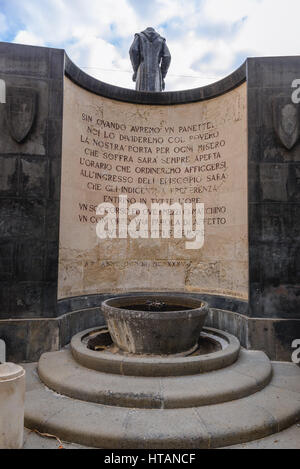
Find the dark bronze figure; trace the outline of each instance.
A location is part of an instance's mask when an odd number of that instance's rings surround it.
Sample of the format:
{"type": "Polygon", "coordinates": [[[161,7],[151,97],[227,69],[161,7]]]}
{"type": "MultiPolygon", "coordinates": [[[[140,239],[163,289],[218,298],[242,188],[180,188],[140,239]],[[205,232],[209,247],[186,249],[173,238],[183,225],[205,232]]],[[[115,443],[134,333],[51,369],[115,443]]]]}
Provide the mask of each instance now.
{"type": "Polygon", "coordinates": [[[159,92],[165,89],[165,80],[171,61],[171,56],[165,39],[158,34],[154,29],[149,27],[143,32],[136,34],[132,45],[129,52],[134,72],[133,81],[136,82],[136,91],[144,91],[159,92]]]}

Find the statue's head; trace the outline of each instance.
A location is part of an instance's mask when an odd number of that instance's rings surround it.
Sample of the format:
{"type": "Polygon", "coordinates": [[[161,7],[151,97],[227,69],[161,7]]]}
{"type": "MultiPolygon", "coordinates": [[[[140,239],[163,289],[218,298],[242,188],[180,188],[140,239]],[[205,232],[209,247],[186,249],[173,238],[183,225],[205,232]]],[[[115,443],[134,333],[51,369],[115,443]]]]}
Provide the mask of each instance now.
{"type": "Polygon", "coordinates": [[[153,32],[156,30],[152,27],[148,27],[147,26],[146,31],[148,31],[151,32],[149,31],[153,32]]]}

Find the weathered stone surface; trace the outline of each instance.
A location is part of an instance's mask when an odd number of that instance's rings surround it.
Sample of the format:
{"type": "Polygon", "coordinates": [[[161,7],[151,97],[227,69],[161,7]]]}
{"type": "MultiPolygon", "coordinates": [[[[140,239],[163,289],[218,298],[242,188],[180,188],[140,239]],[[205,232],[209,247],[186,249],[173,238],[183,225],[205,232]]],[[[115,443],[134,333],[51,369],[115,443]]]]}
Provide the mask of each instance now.
{"type": "Polygon", "coordinates": [[[5,342],[1,339],[0,340],[0,363],[2,363],[6,362],[6,346],[5,342]]]}
{"type": "Polygon", "coordinates": [[[43,197],[48,198],[49,196],[48,182],[49,178],[48,176],[49,172],[48,162],[47,159],[28,158],[21,158],[20,183],[21,194],[28,197],[32,196],[37,197],[43,197]]]}
{"type": "MultiPolygon", "coordinates": [[[[64,52],[60,50],[0,43],[0,77],[6,83],[6,104],[1,104],[0,121],[0,248],[1,252],[0,297],[0,318],[20,318],[52,317],[57,315],[56,306],[57,271],[52,263],[58,259],[58,237],[59,211],[51,209],[51,201],[59,201],[61,142],[63,74],[64,52]],[[52,157],[57,161],[52,163],[52,157]]],[[[22,340],[22,351],[11,345],[12,337],[9,337],[9,355],[28,357],[27,347],[22,340]]],[[[42,334],[32,346],[36,350],[43,346],[42,334]]],[[[22,324],[23,334],[28,325],[22,324]]]]}
{"type": "Polygon", "coordinates": [[[35,382],[33,390],[27,393],[25,419],[26,427],[57,435],[64,440],[101,448],[143,448],[160,449],[217,448],[251,441],[271,435],[296,423],[300,418],[300,395],[293,381],[284,388],[275,387],[286,377],[286,366],[289,370],[288,373],[298,374],[298,383],[300,370],[296,365],[282,364],[280,369],[274,366],[274,376],[271,384],[255,394],[230,402],[206,406],[181,409],[133,409],[89,403],[57,395],[42,385],[35,382]]]}
{"type": "MultiPolygon", "coordinates": [[[[25,428],[24,431],[24,441],[23,450],[31,450],[35,449],[42,450],[58,449],[61,447],[61,443],[55,439],[39,435],[37,432],[31,431],[25,428]]],[[[86,446],[78,445],[71,443],[62,442],[63,450],[93,449],[86,446]]]]}
{"type": "Polygon", "coordinates": [[[50,351],[59,349],[59,331],[57,323],[53,320],[44,320],[40,319],[35,321],[29,320],[18,320],[0,321],[0,337],[6,342],[7,356],[7,360],[10,361],[14,357],[18,363],[36,361],[45,350],[50,351]]]}
{"type": "Polygon", "coordinates": [[[41,238],[44,234],[44,227],[45,205],[42,201],[23,199],[0,199],[0,216],[2,222],[0,226],[0,235],[2,239],[7,239],[14,237],[24,238],[24,236],[34,238],[41,238]]]}
{"type": "MultiPolygon", "coordinates": [[[[15,154],[22,153],[28,155],[34,155],[45,156],[47,148],[47,120],[49,111],[48,106],[49,92],[47,80],[33,80],[28,77],[13,77],[2,74],[5,70],[0,69],[0,77],[5,80],[8,92],[13,99],[16,89],[21,94],[23,89],[25,94],[27,89],[32,90],[36,93],[36,103],[34,109],[34,120],[27,137],[18,142],[10,127],[12,126],[6,113],[1,113],[0,118],[1,133],[0,142],[0,152],[3,154],[15,154]]],[[[22,68],[22,63],[19,64],[20,68],[22,68]]],[[[6,110],[9,103],[6,103],[6,110]]],[[[14,126],[19,125],[15,122],[14,126]]]]}
{"type": "Polygon", "coordinates": [[[65,79],[62,187],[60,238],[59,298],[104,292],[155,291],[177,291],[213,293],[247,299],[248,294],[247,209],[247,166],[246,89],[245,85],[207,102],[191,103],[181,106],[142,106],[110,100],[87,92],[65,79]],[[102,202],[111,201],[128,191],[130,200],[146,203],[148,211],[153,201],[188,203],[192,200],[205,204],[205,240],[203,249],[187,250],[185,240],[172,239],[126,239],[98,240],[96,233],[97,216],[94,209],[102,202]],[[112,177],[116,182],[109,183],[112,177]]]}
{"type": "Polygon", "coordinates": [[[281,320],[269,318],[262,318],[258,319],[249,317],[224,310],[211,308],[209,316],[206,324],[207,326],[226,331],[236,336],[244,347],[253,350],[260,350],[265,352],[271,360],[285,361],[290,363],[293,352],[292,344],[294,340],[300,337],[300,319],[293,320],[283,319],[281,320]]]}
{"type": "Polygon", "coordinates": [[[21,366],[10,363],[0,364],[0,449],[21,449],[23,445],[24,421],[25,382],[25,371],[21,366]]]}
{"type": "Polygon", "coordinates": [[[71,351],[76,361],[87,368],[103,372],[128,376],[160,377],[171,376],[180,376],[191,375],[213,371],[229,366],[236,362],[239,355],[240,347],[239,341],[233,336],[222,331],[204,328],[204,332],[212,336],[210,337],[221,345],[222,349],[217,348],[214,352],[208,355],[204,354],[198,354],[186,357],[166,356],[151,356],[147,355],[143,356],[127,354],[114,353],[110,350],[100,354],[96,351],[88,349],[83,340],[92,332],[97,332],[95,329],[84,331],[73,337],[71,343],[71,351]]]}
{"type": "Polygon", "coordinates": [[[225,449],[239,449],[237,450],[246,449],[262,449],[283,450],[300,449],[300,425],[297,424],[281,432],[265,438],[251,442],[246,443],[239,445],[230,446],[225,449]]]}
{"type": "Polygon", "coordinates": [[[296,106],[292,103],[293,81],[299,74],[300,64],[299,57],[283,57],[279,58],[266,58],[248,59],[248,106],[250,178],[249,193],[250,211],[249,225],[250,281],[250,315],[255,318],[265,317],[283,319],[299,319],[298,272],[294,262],[298,257],[299,231],[297,213],[299,209],[299,186],[297,176],[299,157],[299,132],[297,128],[300,115],[281,113],[288,106],[296,106]],[[291,133],[284,137],[283,129],[291,133]],[[286,141],[291,137],[291,141],[286,141]]]}
{"type": "Polygon", "coordinates": [[[129,102],[139,104],[159,104],[166,105],[183,104],[202,101],[208,99],[218,96],[227,92],[238,86],[246,81],[246,62],[241,65],[238,69],[228,76],[221,80],[210,85],[199,88],[173,92],[158,93],[156,92],[137,92],[133,90],[121,88],[104,83],[95,79],[78,68],[70,59],[66,54],[65,59],[65,72],[67,76],[71,78],[73,82],[95,94],[124,102],[129,102]]]}
{"type": "MultiPolygon", "coordinates": [[[[250,301],[241,308],[228,297],[213,298],[213,306],[225,310],[236,311],[244,316],[223,314],[213,319],[238,334],[243,344],[263,348],[272,358],[290,360],[291,340],[299,337],[299,296],[298,291],[299,263],[299,139],[290,150],[280,141],[274,127],[273,110],[274,98],[280,97],[289,100],[291,96],[291,82],[299,75],[300,65],[299,57],[251,58],[231,75],[217,83],[202,88],[171,93],[143,93],[111,86],[98,81],[79,70],[61,50],[0,43],[0,78],[5,80],[8,88],[34,88],[37,92],[37,114],[26,140],[19,144],[12,138],[6,120],[5,104],[0,104],[0,208],[0,248],[1,252],[0,319],[19,318],[18,335],[26,334],[28,323],[32,318],[51,317],[71,311],[67,305],[76,304],[81,308],[95,307],[94,297],[87,297],[93,290],[93,281],[101,283],[104,291],[110,293],[109,273],[116,285],[121,282],[124,288],[134,283],[145,289],[153,286],[153,275],[147,273],[148,264],[131,267],[129,275],[121,264],[120,275],[107,262],[115,262],[126,253],[131,256],[149,256],[150,248],[121,243],[116,251],[108,243],[106,253],[92,250],[84,266],[81,259],[72,269],[72,263],[66,263],[66,273],[74,272],[75,279],[87,277],[80,287],[88,294],[58,305],[56,301],[59,215],[62,130],[62,105],[64,66],[66,74],[73,82],[103,101],[126,103],[135,108],[163,108],[165,113],[169,104],[174,111],[177,105],[202,107],[236,93],[247,77],[248,148],[249,218],[249,281],[250,301]],[[17,253],[20,245],[28,242],[28,259],[22,259],[19,266],[17,253]],[[101,273],[97,267],[99,259],[104,259],[106,267],[101,273]],[[32,265],[32,277],[26,269],[32,265]],[[44,261],[44,269],[41,273],[42,257],[44,261]],[[251,315],[253,322],[248,320],[247,315],[251,315]],[[16,305],[15,296],[20,300],[16,305]]],[[[224,256],[223,268],[213,259],[211,263],[201,259],[187,271],[181,264],[176,271],[161,263],[158,268],[177,290],[185,275],[190,286],[198,289],[200,276],[205,284],[208,292],[214,291],[217,277],[220,284],[230,280],[230,268],[233,256],[241,257],[241,244],[235,244],[236,249],[226,243],[221,247],[219,237],[215,242],[216,256],[224,256]]],[[[96,326],[96,313],[92,312],[90,320],[85,312],[83,321],[77,313],[57,322],[62,345],[81,329],[96,326]]],[[[43,330],[48,325],[39,320],[40,335],[36,334],[37,343],[28,345],[23,340],[13,345],[13,334],[9,333],[10,354],[37,359],[45,344],[47,350],[49,345],[44,339],[43,330]]],[[[185,251],[174,246],[168,253],[172,260],[188,262],[185,251]]],[[[234,289],[246,287],[248,280],[241,275],[234,289]]],[[[73,295],[71,279],[66,284],[66,296],[73,295]]],[[[238,263],[232,267],[237,271],[242,266],[238,263]]],[[[220,295],[231,294],[227,288],[220,295]]]]}
{"type": "Polygon", "coordinates": [[[9,75],[39,77],[47,77],[49,74],[49,50],[42,47],[25,46],[27,47],[6,43],[1,43],[1,48],[2,50],[0,64],[0,70],[9,75]]]}
{"type": "Polygon", "coordinates": [[[146,296],[140,295],[129,297],[125,296],[106,300],[101,305],[101,309],[106,321],[113,342],[123,351],[134,354],[167,355],[189,355],[198,348],[199,337],[209,311],[208,304],[201,300],[191,299],[185,296],[179,297],[168,294],[160,295],[156,294],[146,296]]]}
{"type": "Polygon", "coordinates": [[[10,240],[6,240],[8,241],[0,241],[0,279],[3,281],[7,281],[12,279],[15,274],[14,267],[14,258],[15,250],[14,252],[15,247],[14,243],[10,240]]]}
{"type": "Polygon", "coordinates": [[[18,180],[19,168],[18,170],[19,161],[16,156],[2,156],[0,160],[0,192],[1,196],[14,196],[18,194],[18,180]]]}
{"type": "MultiPolygon", "coordinates": [[[[222,449],[262,449],[283,450],[300,449],[300,428],[299,424],[297,424],[279,433],[274,434],[268,437],[239,445],[229,446],[222,449]]],[[[24,444],[23,449],[57,449],[60,443],[53,439],[39,436],[37,433],[25,429],[24,434],[24,444]]],[[[64,449],[93,449],[86,446],[63,442],[64,449]]]]}
{"type": "Polygon", "coordinates": [[[185,408],[215,404],[235,400],[249,395],[259,391],[269,384],[272,374],[271,364],[265,355],[260,352],[248,352],[242,349],[238,361],[230,367],[204,374],[179,377],[139,377],[116,375],[92,370],[78,364],[69,350],[44,354],[39,361],[38,368],[39,377],[44,384],[54,391],[72,398],[95,403],[125,407],[148,408],[185,408]]]}

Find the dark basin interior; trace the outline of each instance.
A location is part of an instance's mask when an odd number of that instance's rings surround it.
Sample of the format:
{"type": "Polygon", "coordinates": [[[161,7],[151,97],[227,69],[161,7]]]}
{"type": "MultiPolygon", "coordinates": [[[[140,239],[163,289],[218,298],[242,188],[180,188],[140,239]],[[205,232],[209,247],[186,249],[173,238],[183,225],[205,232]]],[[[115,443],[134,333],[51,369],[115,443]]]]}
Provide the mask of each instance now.
{"type": "MultiPolygon", "coordinates": [[[[83,338],[83,342],[87,347],[88,349],[99,352],[109,352],[113,350],[114,345],[111,337],[107,329],[103,329],[103,330],[89,334],[83,338]]],[[[205,355],[219,351],[222,349],[221,345],[215,340],[212,337],[200,336],[198,343],[198,348],[190,355],[193,356],[205,355]]],[[[114,350],[114,354],[115,353],[123,354],[122,350],[114,350]]]]}
{"type": "Polygon", "coordinates": [[[192,309],[196,309],[196,307],[194,308],[189,307],[182,305],[174,305],[163,303],[157,302],[154,302],[150,303],[146,303],[143,305],[127,305],[123,307],[119,307],[119,309],[130,310],[138,311],[157,312],[163,312],[180,311],[184,311],[192,309]]]}

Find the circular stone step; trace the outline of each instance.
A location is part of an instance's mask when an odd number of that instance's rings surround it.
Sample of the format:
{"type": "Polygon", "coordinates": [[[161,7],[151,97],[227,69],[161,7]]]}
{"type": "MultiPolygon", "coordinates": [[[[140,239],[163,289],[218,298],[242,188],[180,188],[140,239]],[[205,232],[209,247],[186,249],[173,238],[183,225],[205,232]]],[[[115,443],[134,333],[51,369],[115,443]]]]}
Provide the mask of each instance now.
{"type": "Polygon", "coordinates": [[[97,329],[91,329],[80,333],[73,337],[71,343],[71,349],[73,356],[77,362],[87,368],[106,373],[130,376],[159,377],[174,376],[184,376],[198,374],[221,369],[231,365],[237,360],[240,349],[240,344],[237,338],[232,335],[225,332],[210,328],[204,328],[202,333],[221,345],[222,349],[216,352],[205,355],[200,355],[184,357],[176,357],[134,356],[127,355],[105,351],[96,351],[88,349],[84,341],[87,335],[100,331],[104,328],[97,329]]]}
{"type": "Polygon", "coordinates": [[[77,363],[69,350],[43,354],[38,365],[39,378],[51,389],[58,393],[75,399],[113,406],[137,408],[169,408],[184,408],[214,404],[235,400],[257,392],[265,387],[270,381],[272,374],[272,369],[270,361],[263,352],[248,352],[242,348],[238,361],[230,367],[209,373],[190,376],[157,378],[123,376],[104,373],[86,368],[77,363]]]}
{"type": "Polygon", "coordinates": [[[26,394],[25,426],[30,429],[35,429],[41,432],[53,434],[63,440],[83,445],[106,449],[198,449],[218,448],[256,440],[281,431],[299,421],[300,417],[300,369],[295,365],[279,365],[275,364],[273,378],[270,384],[261,391],[233,402],[185,409],[131,409],[84,402],[59,395],[48,389],[41,383],[36,383],[34,389],[26,394]]]}

